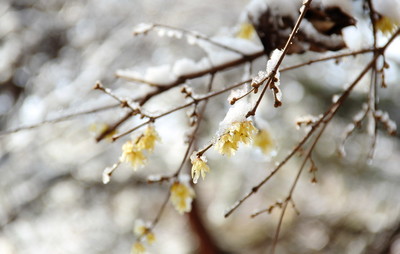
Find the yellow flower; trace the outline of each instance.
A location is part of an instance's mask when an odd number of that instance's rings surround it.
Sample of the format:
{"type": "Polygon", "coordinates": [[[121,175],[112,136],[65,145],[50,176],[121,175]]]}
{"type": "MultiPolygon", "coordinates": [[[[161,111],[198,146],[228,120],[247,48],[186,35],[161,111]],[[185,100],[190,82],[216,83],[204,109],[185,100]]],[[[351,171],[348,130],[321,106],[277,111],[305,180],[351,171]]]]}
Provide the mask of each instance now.
{"type": "Polygon", "coordinates": [[[247,39],[251,39],[253,36],[255,31],[253,25],[247,22],[241,24],[240,29],[238,32],[237,36],[238,38],[247,39]]]}
{"type": "Polygon", "coordinates": [[[382,32],[383,34],[388,35],[392,34],[399,25],[399,24],[387,17],[383,16],[377,20],[375,24],[376,28],[382,32]]]}
{"type": "Polygon", "coordinates": [[[191,210],[191,204],[193,199],[195,195],[194,190],[188,185],[180,182],[177,182],[173,183],[170,190],[171,192],[171,201],[177,211],[181,214],[185,212],[190,212],[191,210]]]}
{"type": "Polygon", "coordinates": [[[150,232],[146,234],[146,239],[149,244],[153,244],[155,242],[156,238],[154,234],[155,233],[150,232]]]}
{"type": "Polygon", "coordinates": [[[228,133],[226,133],[221,136],[217,142],[215,147],[221,154],[230,156],[233,155],[238,148],[238,142],[234,142],[233,140],[233,136],[228,133]]]}
{"type": "Polygon", "coordinates": [[[261,150],[264,154],[268,154],[272,149],[274,144],[273,140],[270,134],[267,130],[263,129],[264,130],[261,130],[255,135],[254,140],[254,145],[260,148],[261,150]]]}
{"type": "Polygon", "coordinates": [[[127,141],[122,147],[123,152],[121,157],[121,161],[130,162],[134,169],[136,170],[139,166],[143,166],[145,164],[146,160],[146,159],[141,150],[139,150],[137,146],[132,142],[134,141],[127,141]]]}
{"type": "Polygon", "coordinates": [[[140,220],[136,220],[134,230],[135,235],[138,237],[139,237],[147,233],[148,232],[148,228],[146,227],[144,222],[143,221],[139,219],[140,220]]]}
{"type": "Polygon", "coordinates": [[[234,141],[236,138],[238,142],[241,142],[245,144],[250,144],[251,140],[254,135],[258,130],[254,127],[251,121],[245,121],[243,122],[239,122],[233,123],[234,137],[234,141]]]}
{"type": "Polygon", "coordinates": [[[130,162],[132,166],[133,166],[135,170],[139,167],[144,165],[146,162],[146,158],[143,153],[144,150],[151,151],[154,149],[155,143],[159,138],[157,134],[153,125],[149,125],[144,133],[138,137],[133,141],[129,141],[124,144],[122,148],[123,152],[120,160],[123,161],[130,162]]]}
{"type": "Polygon", "coordinates": [[[145,253],[146,250],[143,244],[139,242],[136,242],[132,245],[131,254],[141,254],[145,253]]]}
{"type": "Polygon", "coordinates": [[[197,184],[199,176],[201,175],[202,179],[204,180],[206,173],[208,173],[210,170],[209,166],[206,163],[207,161],[205,157],[198,157],[194,154],[191,158],[192,167],[191,174],[193,181],[193,183],[197,184]]]}
{"type": "Polygon", "coordinates": [[[249,144],[251,142],[252,138],[257,131],[257,130],[253,125],[251,121],[244,121],[242,122],[234,122],[218,140],[215,145],[215,149],[219,151],[220,154],[231,156],[237,151],[239,143],[241,142],[245,144],[249,144]]]}
{"type": "Polygon", "coordinates": [[[159,140],[159,137],[153,125],[149,125],[144,133],[144,134],[137,138],[136,143],[137,146],[139,150],[144,150],[153,151],[156,141],[159,140]]]}
{"type": "Polygon", "coordinates": [[[135,222],[134,233],[138,238],[146,237],[145,238],[149,244],[152,244],[155,240],[156,239],[154,234],[151,230],[150,223],[146,223],[146,225],[142,220],[138,220],[135,222]]]}

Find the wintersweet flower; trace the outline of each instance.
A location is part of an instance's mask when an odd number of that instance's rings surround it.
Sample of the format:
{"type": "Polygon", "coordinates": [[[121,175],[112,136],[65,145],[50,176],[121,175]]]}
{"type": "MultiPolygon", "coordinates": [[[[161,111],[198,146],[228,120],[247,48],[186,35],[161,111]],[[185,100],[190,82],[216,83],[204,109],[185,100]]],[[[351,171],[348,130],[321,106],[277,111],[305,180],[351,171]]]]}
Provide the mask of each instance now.
{"type": "Polygon", "coordinates": [[[238,142],[241,142],[245,144],[250,144],[252,138],[257,131],[258,131],[254,126],[251,121],[245,121],[243,122],[236,122],[232,124],[234,132],[234,141],[236,138],[238,142]]]}
{"type": "Polygon", "coordinates": [[[237,37],[240,38],[250,40],[253,36],[255,34],[255,30],[252,24],[247,22],[241,24],[240,29],[237,34],[237,37]]]}
{"type": "Polygon", "coordinates": [[[137,146],[139,150],[144,150],[153,151],[154,149],[155,143],[160,139],[153,125],[149,125],[143,134],[137,138],[136,143],[137,146]]]}
{"type": "Polygon", "coordinates": [[[139,219],[135,221],[134,232],[134,233],[137,237],[141,237],[143,235],[147,233],[148,229],[145,224],[142,220],[139,219]]]}
{"type": "Polygon", "coordinates": [[[383,16],[377,20],[375,24],[376,28],[382,32],[383,34],[388,35],[392,34],[399,25],[398,23],[397,23],[393,20],[385,16],[383,16]]]}
{"type": "Polygon", "coordinates": [[[131,254],[144,254],[146,250],[143,244],[139,242],[136,242],[132,245],[131,254]]]}
{"type": "Polygon", "coordinates": [[[156,238],[154,234],[155,233],[149,232],[146,234],[146,239],[149,244],[153,244],[155,242],[156,238]]]}
{"type": "Polygon", "coordinates": [[[130,162],[134,169],[135,170],[139,167],[144,165],[146,161],[146,158],[143,154],[141,150],[136,146],[133,141],[127,141],[122,147],[123,152],[120,161],[130,162]]]}
{"type": "Polygon", "coordinates": [[[191,174],[193,181],[193,183],[197,183],[200,176],[201,174],[201,176],[204,181],[206,175],[210,170],[209,166],[206,163],[207,161],[205,157],[204,156],[198,157],[194,154],[191,158],[192,167],[191,174]]]}
{"type": "Polygon", "coordinates": [[[189,183],[178,182],[174,182],[176,183],[173,183],[170,190],[171,192],[171,201],[177,211],[181,214],[185,213],[186,212],[190,212],[193,199],[195,196],[194,190],[189,186],[189,183]]]}
{"type": "Polygon", "coordinates": [[[215,145],[215,149],[218,150],[221,154],[230,156],[234,154],[237,150],[240,142],[245,144],[249,144],[257,130],[254,126],[251,121],[244,121],[242,122],[235,122],[231,124],[225,132],[225,133],[221,135],[215,145]]]}
{"type": "Polygon", "coordinates": [[[238,148],[238,142],[233,141],[233,136],[228,133],[226,133],[220,137],[215,147],[221,154],[230,156],[233,155],[238,148]]]}
{"type": "Polygon", "coordinates": [[[144,133],[135,139],[125,143],[122,148],[123,152],[120,161],[130,162],[135,170],[139,167],[144,165],[146,162],[146,158],[143,152],[146,151],[153,151],[156,141],[160,139],[153,125],[149,125],[144,133]]]}
{"type": "Polygon", "coordinates": [[[138,220],[135,222],[134,233],[138,238],[140,238],[144,237],[145,240],[147,240],[147,243],[152,244],[156,239],[154,234],[151,230],[151,225],[150,223],[146,223],[146,225],[142,220],[138,220]]]}
{"type": "Polygon", "coordinates": [[[267,130],[263,129],[262,128],[255,136],[253,145],[259,147],[264,154],[267,154],[272,150],[274,143],[270,133],[267,130]]]}

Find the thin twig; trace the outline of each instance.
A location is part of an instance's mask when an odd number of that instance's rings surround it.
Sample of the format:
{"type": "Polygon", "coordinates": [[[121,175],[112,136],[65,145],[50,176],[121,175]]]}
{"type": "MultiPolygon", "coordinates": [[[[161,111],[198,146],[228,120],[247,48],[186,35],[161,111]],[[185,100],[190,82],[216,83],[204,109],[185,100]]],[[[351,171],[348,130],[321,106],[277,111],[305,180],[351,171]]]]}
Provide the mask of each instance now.
{"type": "Polygon", "coordinates": [[[162,215],[169,200],[171,193],[172,192],[168,191],[167,195],[161,207],[160,208],[159,213],[158,211],[157,215],[153,221],[150,227],[151,230],[154,230],[155,227],[158,223],[161,218],[162,215]]]}
{"type": "MultiPolygon", "coordinates": [[[[195,129],[191,135],[191,139],[188,145],[187,149],[180,165],[176,172],[170,177],[166,176],[159,178],[164,180],[161,181],[171,180],[171,178],[178,178],[179,175],[189,155],[189,153],[196,137],[196,134],[199,129],[200,123],[203,118],[202,117],[204,114],[207,104],[208,101],[206,100],[203,105],[199,115],[199,119],[197,119],[197,121],[195,129]]],[[[150,231],[153,230],[159,221],[165,209],[166,205],[167,204],[171,194],[171,192],[169,189],[167,196],[160,209],[156,217],[153,221],[149,229],[150,231]]],[[[210,91],[211,90],[214,79],[214,75],[211,75],[210,80],[208,84],[208,91],[210,91]]]]}
{"type": "MultiPolygon", "coordinates": [[[[207,74],[213,74],[246,62],[243,58],[241,61],[235,61],[221,64],[209,69],[199,72],[191,73],[177,78],[177,80],[169,84],[164,85],[158,84],[154,84],[157,88],[153,91],[145,95],[140,98],[135,99],[134,101],[139,103],[139,105],[143,105],[149,100],[155,96],[160,94],[174,87],[178,86],[182,84],[188,80],[196,78],[203,76],[207,74]]],[[[280,72],[282,72],[302,67],[311,64],[344,57],[349,56],[354,56],[358,54],[362,54],[374,51],[370,49],[365,49],[352,53],[348,53],[340,54],[318,59],[308,61],[308,62],[287,67],[281,69],[280,72]]],[[[123,123],[131,117],[130,112],[123,117],[119,121],[102,132],[96,139],[97,142],[101,141],[104,137],[111,133],[123,123]]],[[[235,88],[252,81],[249,79],[238,83],[232,86],[228,87],[213,94],[210,97],[221,94],[235,88]]],[[[255,59],[259,57],[264,55],[264,52],[260,52],[248,57],[248,63],[255,59]]],[[[129,134],[132,130],[126,133],[129,134]]]]}
{"type": "Polygon", "coordinates": [[[110,134],[114,132],[117,128],[131,117],[132,113],[133,112],[128,112],[126,115],[112,125],[110,126],[102,132],[95,138],[96,142],[99,142],[110,134]]]}
{"type": "MultiPolygon", "coordinates": [[[[298,68],[315,63],[344,57],[349,56],[355,56],[353,55],[368,53],[374,50],[369,49],[365,49],[352,53],[348,53],[340,54],[318,59],[312,60],[305,63],[287,67],[281,69],[281,72],[292,70],[298,68]]],[[[228,87],[196,99],[197,102],[205,100],[216,96],[241,86],[252,81],[248,79],[228,87]]],[[[193,105],[194,101],[193,101],[170,110],[158,116],[154,116],[152,121],[182,109],[193,105]]],[[[141,124],[120,134],[113,137],[114,141],[146,125],[151,122],[150,120],[146,122],[141,124]]],[[[159,93],[155,91],[151,93],[151,96],[147,95],[141,99],[137,100],[142,101],[149,99],[146,97],[151,97],[159,93]]],[[[132,115],[128,114],[123,118],[122,117],[121,122],[117,122],[120,124],[127,120],[132,115]]],[[[104,138],[104,135],[97,137],[96,140],[99,141],[104,138]]],[[[211,145],[205,150],[208,150],[212,145],[211,145]]],[[[113,128],[111,127],[108,129],[113,130],[113,128]]],[[[263,98],[260,95],[259,99],[263,98]]],[[[110,131],[106,135],[112,132],[110,131]]]]}
{"type": "Polygon", "coordinates": [[[98,80],[93,88],[93,89],[102,91],[104,93],[111,97],[119,102],[121,107],[124,108],[128,108],[133,112],[139,113],[140,112],[138,108],[134,108],[129,104],[127,100],[121,98],[116,95],[109,89],[104,87],[102,83],[99,81],[98,80]]]}
{"type": "Polygon", "coordinates": [[[194,98],[194,100],[183,105],[179,106],[153,117],[149,120],[135,127],[117,135],[113,136],[113,141],[114,141],[138,129],[160,118],[180,110],[188,107],[194,104],[198,103],[202,101],[208,100],[208,99],[219,95],[244,84],[250,82],[250,80],[246,80],[248,81],[243,81],[236,84],[230,87],[208,94],[198,98],[194,98]]]}
{"type": "MultiPolygon", "coordinates": [[[[207,106],[208,100],[209,99],[206,99],[201,109],[199,115],[199,119],[198,117],[195,129],[191,135],[189,144],[185,153],[184,157],[180,166],[176,173],[173,175],[178,176],[182,169],[186,160],[187,160],[188,156],[196,137],[196,135],[199,129],[201,121],[203,120],[204,114],[207,106]]],[[[208,91],[211,91],[213,82],[214,80],[214,75],[215,74],[211,75],[210,80],[208,86],[208,91]]]]}
{"type": "MultiPolygon", "coordinates": [[[[40,127],[46,124],[56,123],[68,120],[72,118],[107,110],[114,108],[117,108],[121,104],[113,104],[105,106],[64,116],[49,120],[46,120],[39,123],[27,126],[24,126],[13,129],[0,132],[0,136],[6,135],[14,133],[25,130],[28,130],[40,127]]],[[[347,53],[339,54],[331,56],[318,59],[311,60],[307,62],[286,67],[282,68],[280,72],[291,70],[316,63],[348,56],[354,56],[360,54],[368,53],[373,51],[373,49],[363,49],[358,51],[347,53]]],[[[131,117],[131,113],[129,112],[117,122],[110,126],[96,137],[96,141],[98,142],[111,133],[127,120],[131,117]]],[[[146,95],[136,99],[133,101],[138,102],[142,105],[148,100],[154,96],[159,94],[173,87],[165,87],[165,85],[155,84],[153,85],[158,88],[154,91],[146,95]]],[[[221,94],[235,88],[252,81],[249,79],[226,88],[220,91],[215,95],[221,94]]],[[[193,73],[184,77],[179,78],[182,82],[173,86],[183,84],[187,80],[197,78],[201,74],[197,73],[198,74],[193,73]]],[[[216,67],[213,71],[213,73],[226,69],[221,66],[219,71],[216,67]]],[[[255,59],[265,54],[260,52],[259,56],[253,58],[255,59]]],[[[234,67],[233,65],[225,68],[234,67]]],[[[206,72],[201,75],[207,74],[206,72]]]]}
{"type": "MultiPolygon", "coordinates": [[[[370,109],[370,116],[369,120],[372,121],[373,127],[373,133],[371,133],[372,137],[370,150],[368,154],[368,160],[372,160],[374,153],[375,148],[377,139],[378,131],[377,121],[375,117],[375,114],[378,107],[377,84],[378,80],[377,69],[377,64],[375,63],[372,70],[371,75],[370,91],[368,95],[368,106],[370,109]]],[[[372,25],[373,39],[373,48],[376,49],[377,47],[377,36],[376,19],[377,14],[374,8],[373,4],[371,0],[367,0],[368,5],[369,9],[370,20],[372,25]]],[[[380,53],[375,51],[375,55],[380,53]]],[[[382,73],[384,70],[382,68],[382,73]]]]}
{"type": "MultiPolygon", "coordinates": [[[[188,157],[195,140],[197,132],[198,132],[200,126],[200,122],[202,121],[204,115],[208,100],[205,100],[200,111],[199,116],[199,117],[196,122],[196,125],[192,133],[189,135],[190,139],[189,143],[186,149],[185,153],[183,157],[180,165],[174,174],[170,176],[162,176],[154,180],[148,180],[148,183],[155,183],[160,182],[169,181],[173,178],[177,178],[182,170],[188,157]]],[[[214,75],[211,75],[208,87],[208,90],[211,90],[212,84],[214,79],[214,75]]]]}
{"type": "Polygon", "coordinates": [[[369,121],[372,121],[373,129],[373,133],[369,134],[372,135],[371,140],[371,144],[370,149],[368,155],[368,160],[372,160],[373,158],[375,148],[377,139],[378,129],[377,120],[375,116],[378,104],[377,106],[377,79],[378,77],[376,68],[376,64],[375,63],[374,67],[371,72],[370,89],[368,96],[368,107],[370,110],[368,111],[369,115],[369,121]]]}
{"type": "Polygon", "coordinates": [[[320,130],[309,149],[306,155],[293,183],[288,195],[284,203],[282,208],[281,213],[277,227],[271,251],[271,254],[275,254],[275,249],[277,245],[279,237],[280,231],[285,213],[289,202],[292,200],[292,196],[294,192],[296,186],[304,169],[307,162],[311,157],[311,155],[314,149],[325,129],[328,123],[329,122],[324,122],[320,130]]]}
{"type": "Polygon", "coordinates": [[[333,56],[322,57],[317,59],[313,59],[306,62],[294,65],[288,67],[284,67],[279,71],[282,72],[294,69],[315,63],[329,61],[327,60],[332,60],[349,56],[354,56],[366,53],[368,53],[372,52],[376,49],[361,49],[361,50],[344,53],[332,55],[333,56]]]}
{"type": "MultiPolygon", "coordinates": [[[[167,91],[184,83],[188,80],[197,78],[205,75],[212,74],[225,70],[229,68],[234,67],[253,60],[258,58],[264,55],[264,51],[260,51],[246,56],[241,58],[230,61],[199,71],[183,75],[179,77],[174,81],[170,83],[161,85],[156,87],[155,90],[133,101],[140,103],[138,105],[142,106],[149,100],[155,96],[167,91]]],[[[105,130],[96,137],[96,141],[98,142],[111,133],[123,123],[128,120],[131,116],[131,114],[127,114],[123,117],[116,123],[105,130]]]]}
{"type": "Polygon", "coordinates": [[[367,116],[370,109],[368,105],[369,104],[363,104],[361,111],[354,116],[352,124],[345,128],[345,133],[344,131],[343,137],[341,141],[338,150],[339,148],[339,154],[344,157],[345,153],[345,144],[347,140],[354,132],[357,128],[361,128],[361,123],[367,116]]]}
{"type": "Polygon", "coordinates": [[[373,4],[371,0],[367,0],[368,5],[369,9],[369,14],[372,27],[373,39],[373,48],[376,49],[377,47],[377,37],[376,20],[376,16],[377,14],[374,8],[373,4]]]}
{"type": "MultiPolygon", "coordinates": [[[[342,94],[337,101],[332,104],[329,108],[323,115],[323,117],[314,124],[311,129],[287,156],[277,165],[273,171],[258,184],[253,187],[246,195],[239,200],[226,212],[224,216],[228,217],[250,197],[254,194],[271,178],[280,170],[283,165],[285,165],[290,158],[299,151],[312,135],[317,128],[321,123],[321,122],[326,120],[325,117],[333,112],[336,113],[338,108],[340,107],[350,94],[353,89],[358,83],[365,74],[366,74],[376,61],[379,55],[375,55],[369,63],[352,83],[342,94]]],[[[389,40],[383,47],[378,49],[379,52],[383,53],[386,49],[400,33],[400,29],[398,29],[389,40]]]]}
{"type": "Polygon", "coordinates": [[[278,71],[281,64],[288,50],[288,48],[291,44],[295,36],[299,29],[299,27],[306,13],[310,6],[312,0],[306,0],[303,4],[300,10],[301,10],[300,14],[292,30],[279,58],[274,67],[267,77],[263,78],[259,83],[263,83],[266,82],[262,91],[252,110],[251,110],[246,114],[246,118],[255,115],[257,109],[260,104],[263,97],[267,89],[275,80],[275,76],[278,71]]]}

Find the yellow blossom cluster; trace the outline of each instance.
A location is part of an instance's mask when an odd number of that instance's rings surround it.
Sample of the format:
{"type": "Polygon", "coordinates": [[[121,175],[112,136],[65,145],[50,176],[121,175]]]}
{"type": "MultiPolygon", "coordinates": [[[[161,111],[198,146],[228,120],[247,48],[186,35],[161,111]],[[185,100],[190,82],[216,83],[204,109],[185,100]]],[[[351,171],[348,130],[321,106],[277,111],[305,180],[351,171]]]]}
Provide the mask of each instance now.
{"type": "Polygon", "coordinates": [[[126,142],[122,147],[122,155],[120,159],[122,161],[129,162],[135,170],[146,163],[146,158],[143,152],[146,151],[153,152],[156,141],[159,140],[158,134],[157,134],[153,125],[149,125],[143,134],[139,136],[132,140],[126,142]]]}
{"type": "Polygon", "coordinates": [[[204,180],[206,173],[208,173],[210,170],[209,166],[206,163],[207,161],[205,157],[204,156],[200,157],[199,157],[194,154],[191,158],[192,167],[191,171],[191,175],[193,180],[193,183],[197,183],[200,176],[200,174],[203,180],[204,180]]]}
{"type": "Polygon", "coordinates": [[[136,140],[136,145],[140,150],[144,150],[153,151],[156,141],[159,140],[159,137],[153,125],[149,125],[142,136],[138,137],[136,140]]]}
{"type": "Polygon", "coordinates": [[[122,155],[121,160],[123,161],[130,162],[134,169],[136,170],[139,166],[143,166],[144,165],[146,161],[146,157],[144,156],[143,151],[139,150],[139,149],[134,142],[135,141],[130,140],[125,143],[122,147],[123,152],[122,155]]]}
{"type": "Polygon", "coordinates": [[[237,37],[240,38],[250,40],[253,36],[255,34],[255,30],[252,24],[247,22],[240,24],[240,28],[237,34],[237,37]]]}
{"type": "Polygon", "coordinates": [[[132,246],[131,250],[131,254],[144,254],[146,251],[146,249],[143,243],[139,242],[135,242],[132,246]]]}
{"type": "Polygon", "coordinates": [[[375,25],[378,31],[379,29],[383,34],[388,35],[392,34],[399,25],[399,24],[390,18],[383,16],[382,15],[375,23],[375,25]]]}
{"type": "Polygon", "coordinates": [[[154,242],[156,239],[154,234],[151,230],[150,226],[146,226],[143,221],[139,220],[138,220],[134,228],[134,232],[136,236],[140,238],[145,237],[145,241],[146,239],[149,244],[155,243],[154,242]]]}
{"type": "Polygon", "coordinates": [[[258,130],[254,126],[251,121],[244,121],[242,122],[236,122],[232,123],[230,127],[226,131],[223,135],[221,135],[215,145],[215,149],[221,154],[230,156],[234,154],[237,150],[240,142],[246,144],[250,144],[251,141],[254,135],[258,130]]]}
{"type": "Polygon", "coordinates": [[[192,211],[191,210],[192,204],[193,199],[195,196],[194,190],[190,187],[189,183],[179,182],[174,182],[171,187],[170,189],[171,193],[171,201],[177,211],[181,214],[192,211]]]}
{"type": "Polygon", "coordinates": [[[255,136],[253,145],[260,148],[261,150],[264,154],[268,154],[271,152],[274,145],[274,142],[272,138],[270,133],[266,130],[265,129],[261,129],[255,136]]]}
{"type": "Polygon", "coordinates": [[[149,244],[150,244],[154,243],[155,239],[156,239],[154,234],[151,230],[150,226],[146,226],[144,222],[141,220],[137,220],[134,229],[134,233],[138,239],[139,240],[135,242],[132,247],[131,254],[141,254],[145,253],[146,249],[145,244],[145,240],[149,244]]]}

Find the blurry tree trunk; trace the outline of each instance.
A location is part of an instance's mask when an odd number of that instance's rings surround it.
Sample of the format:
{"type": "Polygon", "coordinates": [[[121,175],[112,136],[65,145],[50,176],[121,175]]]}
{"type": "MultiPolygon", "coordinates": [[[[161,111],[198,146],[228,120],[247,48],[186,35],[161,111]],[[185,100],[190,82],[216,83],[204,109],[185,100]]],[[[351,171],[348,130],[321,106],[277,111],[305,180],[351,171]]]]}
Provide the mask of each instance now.
{"type": "Polygon", "coordinates": [[[191,228],[193,232],[197,237],[199,245],[198,252],[196,253],[203,254],[218,254],[227,253],[223,251],[217,246],[217,245],[215,241],[209,233],[204,224],[202,220],[201,216],[199,212],[199,208],[195,199],[192,204],[192,209],[190,213],[188,214],[191,228]]]}
{"type": "Polygon", "coordinates": [[[387,236],[383,236],[384,240],[383,243],[378,246],[374,248],[371,248],[368,253],[373,254],[371,253],[382,254],[388,254],[395,253],[390,251],[392,246],[395,242],[397,240],[400,238],[400,223],[397,223],[395,227],[389,232],[385,232],[383,233],[387,236]]]}

